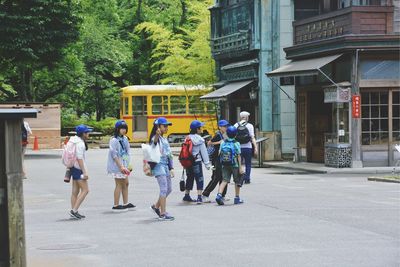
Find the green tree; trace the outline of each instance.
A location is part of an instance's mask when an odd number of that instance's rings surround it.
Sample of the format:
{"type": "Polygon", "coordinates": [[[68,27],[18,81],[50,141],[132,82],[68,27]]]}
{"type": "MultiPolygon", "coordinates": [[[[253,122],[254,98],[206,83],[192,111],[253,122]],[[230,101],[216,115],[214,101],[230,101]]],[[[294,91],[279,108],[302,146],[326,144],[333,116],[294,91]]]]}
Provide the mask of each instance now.
{"type": "Polygon", "coordinates": [[[188,25],[186,28],[182,27],[176,32],[163,25],[152,22],[143,22],[135,28],[137,32],[144,32],[148,34],[148,39],[155,45],[152,51],[151,57],[154,63],[152,65],[153,75],[157,75],[158,82],[166,84],[171,83],[208,85],[214,82],[215,78],[214,67],[214,62],[211,56],[211,52],[209,44],[210,29],[210,25],[207,7],[210,1],[193,1],[188,4],[190,12],[188,20],[188,25]]]}
{"type": "Polygon", "coordinates": [[[77,40],[79,34],[78,29],[80,19],[78,13],[79,9],[76,1],[48,0],[14,1],[10,0],[5,0],[0,2],[0,51],[1,65],[6,61],[14,66],[19,78],[14,87],[18,94],[18,99],[26,101],[30,101],[34,99],[33,84],[32,78],[34,70],[44,66],[51,67],[62,58],[64,48],[69,44],[77,40]]]}

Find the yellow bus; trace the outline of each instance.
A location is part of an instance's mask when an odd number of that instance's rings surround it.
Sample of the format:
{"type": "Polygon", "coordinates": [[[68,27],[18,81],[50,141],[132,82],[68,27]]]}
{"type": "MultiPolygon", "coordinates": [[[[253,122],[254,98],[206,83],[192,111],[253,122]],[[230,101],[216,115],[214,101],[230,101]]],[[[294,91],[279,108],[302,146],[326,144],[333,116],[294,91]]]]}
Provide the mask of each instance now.
{"type": "Polygon", "coordinates": [[[168,135],[169,142],[181,142],[189,132],[189,126],[191,121],[195,119],[205,122],[204,131],[205,135],[209,134],[211,135],[215,134],[217,127],[216,105],[212,102],[200,101],[199,97],[210,92],[212,89],[199,86],[167,85],[135,85],[125,87],[121,89],[121,118],[125,120],[129,127],[129,131],[127,135],[131,142],[146,142],[152,129],[154,120],[158,117],[162,116],[167,118],[173,125],[169,128],[168,135]]]}

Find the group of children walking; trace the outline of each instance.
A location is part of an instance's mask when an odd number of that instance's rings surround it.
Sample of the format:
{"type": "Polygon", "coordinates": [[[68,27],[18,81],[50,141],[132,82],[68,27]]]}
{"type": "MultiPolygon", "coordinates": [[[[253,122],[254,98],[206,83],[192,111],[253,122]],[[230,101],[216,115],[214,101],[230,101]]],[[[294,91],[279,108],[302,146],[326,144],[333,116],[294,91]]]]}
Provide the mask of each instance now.
{"type": "MultiPolygon", "coordinates": [[[[245,135],[244,141],[254,143],[254,131],[243,131],[238,137],[238,128],[243,124],[239,123],[237,127],[231,125],[225,120],[219,120],[218,125],[219,130],[207,144],[202,136],[204,123],[194,119],[190,125],[190,132],[186,139],[181,151],[179,159],[186,172],[183,202],[195,202],[199,204],[211,202],[210,193],[219,185],[215,201],[220,205],[224,205],[225,201],[230,201],[226,197],[227,185],[233,177],[235,185],[235,193],[234,204],[242,204],[244,200],[240,199],[240,189],[245,181],[250,181],[250,177],[246,177],[246,173],[242,165],[242,142],[236,141],[245,135]],[[212,169],[212,178],[203,192],[204,178],[202,164],[208,169],[212,169]],[[189,192],[193,190],[194,182],[196,181],[197,199],[192,199],[189,192]],[[186,151],[189,156],[183,157],[186,151]]],[[[168,127],[172,125],[165,117],[159,117],[154,121],[148,144],[160,150],[160,156],[158,162],[148,162],[151,169],[151,175],[155,177],[159,186],[159,195],[155,203],[150,207],[160,220],[174,220],[173,216],[166,211],[167,198],[173,189],[171,180],[174,176],[174,168],[171,148],[167,139],[168,127]]],[[[114,134],[110,140],[107,167],[108,174],[115,180],[114,203],[112,210],[116,212],[125,211],[135,208],[133,204],[128,202],[128,196],[129,176],[132,170],[130,163],[130,148],[127,136],[128,127],[125,121],[119,119],[115,125],[114,134]],[[121,195],[123,202],[121,206],[120,202],[121,195]]],[[[63,156],[63,163],[67,166],[67,170],[64,181],[68,182],[72,177],[72,187],[70,216],[75,219],[86,218],[78,210],[88,193],[88,182],[89,177],[85,161],[85,153],[87,149],[86,141],[89,136],[91,129],[85,125],[76,126],[77,135],[71,138],[64,149],[63,156]]]]}

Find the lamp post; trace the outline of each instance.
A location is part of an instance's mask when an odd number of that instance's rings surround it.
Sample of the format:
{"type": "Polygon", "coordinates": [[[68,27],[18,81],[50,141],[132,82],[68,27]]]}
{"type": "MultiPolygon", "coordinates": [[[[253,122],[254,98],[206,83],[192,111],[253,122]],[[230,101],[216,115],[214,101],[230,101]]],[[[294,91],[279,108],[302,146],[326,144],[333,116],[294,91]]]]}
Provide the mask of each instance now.
{"type": "Polygon", "coordinates": [[[250,90],[249,95],[250,100],[255,101],[257,98],[257,89],[256,91],[254,87],[250,90]]]}

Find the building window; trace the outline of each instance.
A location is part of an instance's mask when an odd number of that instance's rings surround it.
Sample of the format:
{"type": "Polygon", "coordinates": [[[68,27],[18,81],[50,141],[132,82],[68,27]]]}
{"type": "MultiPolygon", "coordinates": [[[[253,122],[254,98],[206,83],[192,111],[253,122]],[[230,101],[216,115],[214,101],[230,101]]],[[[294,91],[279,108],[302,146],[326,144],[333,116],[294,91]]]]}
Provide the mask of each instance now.
{"type": "Polygon", "coordinates": [[[393,116],[392,121],[393,134],[392,135],[393,139],[392,139],[394,144],[399,144],[400,140],[400,91],[393,91],[392,96],[392,112],[393,116]]]}
{"type": "Polygon", "coordinates": [[[250,29],[250,12],[249,5],[242,5],[234,8],[230,8],[222,10],[222,30],[221,32],[222,36],[237,33],[241,31],[246,31],[250,29]]]}
{"type": "Polygon", "coordinates": [[[382,92],[365,92],[361,94],[362,96],[361,100],[362,108],[362,145],[371,145],[388,144],[389,131],[388,120],[388,107],[389,109],[388,100],[388,91],[384,91],[382,92]]]}
{"type": "Polygon", "coordinates": [[[124,100],[124,105],[123,107],[124,115],[129,115],[129,98],[125,97],[124,100]]]}
{"type": "Polygon", "coordinates": [[[400,79],[400,60],[387,60],[371,59],[369,60],[362,60],[360,64],[361,78],[366,80],[375,79],[391,79],[396,80],[400,79]]]}
{"type": "Polygon", "coordinates": [[[147,97],[145,96],[133,96],[132,99],[132,115],[147,115],[147,97]]]}
{"type": "Polygon", "coordinates": [[[153,115],[157,115],[168,114],[168,96],[153,96],[152,99],[152,113],[153,115]]]}
{"type": "Polygon", "coordinates": [[[186,110],[187,102],[186,96],[171,96],[170,98],[171,114],[186,114],[186,110]]]}

